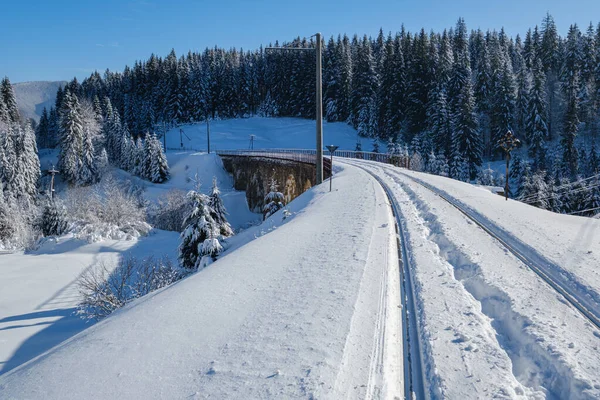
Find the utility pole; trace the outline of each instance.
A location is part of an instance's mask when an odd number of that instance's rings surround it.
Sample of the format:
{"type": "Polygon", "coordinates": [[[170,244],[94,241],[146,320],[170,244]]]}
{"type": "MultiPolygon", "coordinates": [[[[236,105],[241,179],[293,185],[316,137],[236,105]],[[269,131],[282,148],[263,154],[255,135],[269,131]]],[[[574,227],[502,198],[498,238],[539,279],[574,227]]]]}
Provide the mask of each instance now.
{"type": "Polygon", "coordinates": [[[209,118],[206,119],[207,129],[207,148],[209,155],[210,153],[210,129],[209,118]]]}
{"type": "Polygon", "coordinates": [[[54,168],[54,165],[52,165],[52,167],[49,171],[49,172],[51,175],[51,183],[50,196],[51,200],[53,200],[54,190],[55,192],[54,186],[55,174],[60,172],[54,168]]]}
{"type": "Polygon", "coordinates": [[[323,145],[322,122],[322,47],[321,33],[316,33],[316,185],[322,183],[323,179],[323,145]]]}
{"type": "Polygon", "coordinates": [[[250,135],[250,140],[249,149],[253,150],[254,146],[254,141],[255,135],[253,134],[250,135]]]}
{"type": "Polygon", "coordinates": [[[308,48],[276,47],[278,48],[270,47],[265,48],[265,51],[270,50],[286,50],[309,51],[315,51],[316,55],[316,163],[316,184],[321,184],[323,181],[323,146],[322,103],[322,42],[321,33],[317,33],[313,36],[316,38],[316,44],[315,48],[308,48]]]}
{"type": "Polygon", "coordinates": [[[504,193],[505,191],[505,200],[508,201],[509,185],[509,163],[511,156],[511,151],[520,145],[520,140],[514,136],[510,130],[498,141],[498,146],[504,150],[506,154],[506,175],[504,193]]]}

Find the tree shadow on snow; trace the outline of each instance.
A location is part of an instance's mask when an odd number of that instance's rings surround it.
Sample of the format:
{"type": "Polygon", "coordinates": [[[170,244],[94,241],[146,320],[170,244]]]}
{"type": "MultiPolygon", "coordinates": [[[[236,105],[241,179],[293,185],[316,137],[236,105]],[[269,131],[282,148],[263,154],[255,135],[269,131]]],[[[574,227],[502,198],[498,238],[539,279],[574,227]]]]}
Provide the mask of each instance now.
{"type": "MultiPolygon", "coordinates": [[[[77,285],[78,279],[97,264],[99,258],[95,256],[93,261],[81,271],[78,276],[36,307],[35,311],[30,313],[5,317],[0,320],[0,338],[3,332],[29,328],[37,326],[48,325],[46,328],[25,339],[8,360],[0,360],[0,376],[42,354],[89,327],[94,325],[93,322],[84,320],[75,314],[79,293],[77,285]],[[61,317],[52,321],[43,320],[35,321],[39,319],[61,317]]],[[[157,231],[153,234],[139,240],[130,248],[123,250],[102,246],[96,249],[95,253],[110,252],[120,253],[120,257],[133,256],[140,259],[151,256],[159,258],[166,254],[175,262],[177,247],[179,243],[179,233],[163,231],[157,231]]],[[[46,254],[58,254],[74,250],[89,243],[79,240],[66,240],[62,247],[54,246],[31,255],[46,254]]]]}

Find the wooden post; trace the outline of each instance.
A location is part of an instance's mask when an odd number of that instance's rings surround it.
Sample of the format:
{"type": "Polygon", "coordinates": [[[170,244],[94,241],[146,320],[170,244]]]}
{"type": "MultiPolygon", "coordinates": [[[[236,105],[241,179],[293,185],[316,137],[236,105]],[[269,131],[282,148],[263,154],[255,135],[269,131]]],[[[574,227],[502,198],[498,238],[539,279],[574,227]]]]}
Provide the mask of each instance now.
{"type": "Polygon", "coordinates": [[[322,57],[322,47],[321,34],[317,32],[316,37],[316,184],[322,183],[323,179],[323,144],[322,121],[322,57]]]}

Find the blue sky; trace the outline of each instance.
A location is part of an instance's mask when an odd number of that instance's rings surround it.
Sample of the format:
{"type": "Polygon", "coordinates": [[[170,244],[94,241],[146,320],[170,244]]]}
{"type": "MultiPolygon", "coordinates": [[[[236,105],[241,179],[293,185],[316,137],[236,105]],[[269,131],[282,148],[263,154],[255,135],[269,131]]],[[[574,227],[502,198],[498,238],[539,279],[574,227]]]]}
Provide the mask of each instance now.
{"type": "Polygon", "coordinates": [[[192,50],[201,50],[208,46],[255,48],[276,40],[288,40],[296,36],[309,36],[320,30],[326,37],[340,33],[376,35],[380,27],[387,31],[397,32],[403,22],[408,30],[415,31],[421,28],[438,31],[454,25],[459,16],[465,17],[468,28],[497,29],[503,27],[511,35],[525,32],[527,28],[539,24],[547,11],[553,15],[562,35],[566,34],[569,24],[576,22],[585,29],[593,17],[596,25],[600,19],[600,0],[462,0],[447,1],[437,0],[422,1],[388,0],[306,0],[302,1],[266,0],[173,0],[169,1],[147,0],[53,0],[8,0],[2,6],[0,28],[0,76],[6,75],[14,82],[37,80],[68,80],[75,76],[81,79],[95,70],[119,70],[138,59],[145,59],[152,53],[165,56],[173,47],[180,54],[192,50]]]}

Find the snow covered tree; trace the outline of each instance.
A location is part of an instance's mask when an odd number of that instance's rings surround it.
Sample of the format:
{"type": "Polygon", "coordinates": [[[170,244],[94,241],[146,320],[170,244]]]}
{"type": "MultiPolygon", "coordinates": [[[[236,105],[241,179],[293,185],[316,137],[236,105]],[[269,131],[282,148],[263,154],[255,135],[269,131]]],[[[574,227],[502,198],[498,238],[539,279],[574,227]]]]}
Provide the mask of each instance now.
{"type": "Polygon", "coordinates": [[[8,123],[15,123],[15,124],[20,122],[20,117],[13,89],[9,79],[6,77],[1,80],[0,86],[0,93],[3,99],[3,103],[6,109],[8,116],[8,123]]]}
{"type": "Polygon", "coordinates": [[[80,166],[80,157],[82,153],[83,145],[83,124],[79,102],[77,96],[73,95],[67,91],[64,97],[62,107],[60,111],[60,143],[61,149],[59,155],[58,166],[64,179],[71,184],[77,183],[80,166]]]}
{"type": "Polygon", "coordinates": [[[588,189],[585,193],[586,195],[584,205],[584,210],[588,210],[585,215],[592,216],[600,213],[600,179],[597,177],[588,182],[588,189]]]}
{"type": "Polygon", "coordinates": [[[550,209],[550,205],[549,201],[550,193],[548,186],[545,180],[546,175],[545,171],[539,171],[531,175],[525,175],[524,178],[523,185],[519,191],[519,195],[518,199],[536,207],[544,209],[550,209]]]}
{"type": "Polygon", "coordinates": [[[529,96],[528,115],[526,123],[526,128],[527,138],[529,142],[529,155],[534,161],[534,169],[541,169],[545,167],[545,159],[544,143],[549,133],[547,122],[547,112],[544,87],[545,87],[545,77],[540,59],[534,56],[533,61],[534,65],[532,70],[533,82],[529,96]]]}
{"type": "Polygon", "coordinates": [[[277,183],[275,179],[271,177],[271,181],[269,187],[269,191],[266,195],[264,200],[263,215],[264,220],[284,207],[283,200],[284,202],[284,197],[283,193],[279,192],[277,183]]]}
{"type": "Polygon", "coordinates": [[[195,269],[201,267],[206,260],[202,260],[205,255],[214,258],[222,249],[217,239],[219,232],[217,225],[211,216],[212,212],[208,204],[208,197],[198,191],[193,190],[188,193],[188,199],[192,205],[191,211],[184,221],[185,228],[181,234],[181,243],[179,247],[179,260],[184,268],[195,269]]]}
{"type": "Polygon", "coordinates": [[[56,200],[49,200],[44,207],[41,217],[40,224],[40,228],[44,236],[59,236],[66,232],[68,224],[67,221],[66,209],[56,200]]]}
{"type": "Polygon", "coordinates": [[[77,184],[80,186],[85,186],[90,185],[96,182],[98,178],[98,169],[96,163],[95,153],[91,135],[89,129],[85,128],[83,135],[82,152],[80,156],[80,166],[77,178],[77,184]]]}
{"type": "Polygon", "coordinates": [[[233,235],[233,231],[230,225],[227,221],[227,212],[224,205],[220,195],[220,191],[217,185],[216,177],[213,177],[213,184],[211,192],[208,200],[208,204],[212,211],[211,215],[217,226],[219,230],[221,236],[225,237],[229,237],[233,235]]]}
{"type": "Polygon", "coordinates": [[[148,148],[150,153],[145,156],[150,158],[148,176],[149,180],[154,183],[162,183],[169,179],[169,169],[166,157],[164,153],[160,142],[155,135],[151,135],[145,140],[149,142],[148,148]]]}

